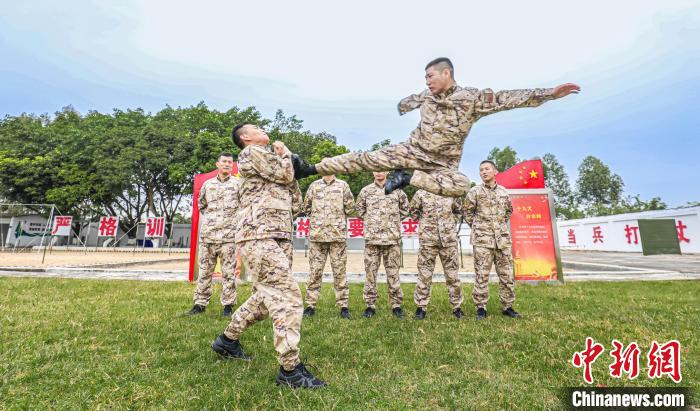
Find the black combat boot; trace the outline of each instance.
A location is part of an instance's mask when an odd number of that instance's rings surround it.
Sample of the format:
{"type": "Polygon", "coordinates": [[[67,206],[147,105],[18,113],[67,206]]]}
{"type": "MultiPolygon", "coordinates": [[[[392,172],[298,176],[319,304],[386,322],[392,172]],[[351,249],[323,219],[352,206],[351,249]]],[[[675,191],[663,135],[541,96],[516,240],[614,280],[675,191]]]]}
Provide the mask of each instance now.
{"type": "Polygon", "coordinates": [[[195,315],[200,314],[205,312],[206,308],[205,306],[195,304],[192,308],[192,309],[185,314],[190,315],[195,315]]]}
{"type": "Polygon", "coordinates": [[[476,312],[476,318],[477,320],[481,320],[485,319],[487,315],[487,311],[483,308],[478,308],[476,312]]]}
{"type": "Polygon", "coordinates": [[[400,307],[396,307],[392,309],[392,313],[395,317],[399,318],[403,318],[404,314],[402,308],[400,307]]]}
{"type": "Polygon", "coordinates": [[[303,363],[299,363],[292,371],[287,371],[280,367],[276,382],[277,385],[285,385],[294,388],[321,388],[327,385],[325,382],[313,376],[310,371],[307,370],[303,363]]]}
{"type": "Polygon", "coordinates": [[[367,307],[363,315],[366,318],[370,318],[374,316],[375,314],[375,309],[371,307],[367,307]]]}
{"type": "Polygon", "coordinates": [[[419,306],[416,310],[415,315],[415,319],[424,320],[427,314],[427,313],[425,309],[420,307],[419,306]]]}
{"type": "Polygon", "coordinates": [[[457,318],[458,319],[462,319],[460,318],[464,317],[464,313],[461,308],[462,307],[459,307],[453,310],[453,316],[457,318]]]}
{"type": "Polygon", "coordinates": [[[505,310],[502,311],[502,314],[512,318],[519,318],[521,317],[519,313],[515,311],[512,307],[510,307],[505,310]]]}
{"type": "Polygon", "coordinates": [[[294,170],[294,178],[297,180],[313,175],[318,174],[318,173],[314,165],[309,165],[296,154],[292,154],[292,162],[294,170]]]}
{"type": "Polygon", "coordinates": [[[223,334],[217,337],[211,344],[212,349],[218,354],[225,358],[230,359],[238,359],[246,361],[249,361],[253,358],[245,354],[238,340],[231,340],[223,334]]]}
{"type": "Polygon", "coordinates": [[[412,175],[404,170],[397,170],[392,173],[390,178],[386,182],[384,188],[385,194],[388,195],[394,191],[398,189],[402,189],[409,185],[412,175]]]}
{"type": "Polygon", "coordinates": [[[308,306],[304,309],[303,313],[303,317],[310,317],[314,315],[315,315],[315,308],[310,306],[308,306]]]}
{"type": "Polygon", "coordinates": [[[348,308],[346,307],[342,307],[340,311],[340,315],[342,318],[349,319],[351,318],[351,315],[348,308]]]}
{"type": "Polygon", "coordinates": [[[231,317],[233,313],[232,305],[229,304],[229,305],[224,306],[223,313],[222,315],[226,317],[231,317]]]}

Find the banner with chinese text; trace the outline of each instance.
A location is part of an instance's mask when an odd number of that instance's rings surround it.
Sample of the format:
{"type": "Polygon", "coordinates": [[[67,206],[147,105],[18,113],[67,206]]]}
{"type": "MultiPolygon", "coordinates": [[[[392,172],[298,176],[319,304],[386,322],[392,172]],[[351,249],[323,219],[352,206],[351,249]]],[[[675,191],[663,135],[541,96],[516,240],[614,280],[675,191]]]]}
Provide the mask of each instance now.
{"type": "Polygon", "coordinates": [[[72,223],[72,216],[55,216],[51,233],[52,236],[70,236],[72,223]]]}

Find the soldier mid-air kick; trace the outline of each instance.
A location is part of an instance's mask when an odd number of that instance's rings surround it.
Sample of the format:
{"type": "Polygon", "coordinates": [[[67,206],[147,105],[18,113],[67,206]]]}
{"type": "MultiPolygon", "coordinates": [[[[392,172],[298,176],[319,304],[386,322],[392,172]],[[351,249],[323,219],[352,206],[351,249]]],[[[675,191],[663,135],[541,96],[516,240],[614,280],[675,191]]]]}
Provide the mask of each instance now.
{"type": "Polygon", "coordinates": [[[418,127],[412,131],[408,141],[369,152],[353,152],[325,159],[315,165],[307,165],[298,157],[293,157],[296,179],[311,175],[350,174],[362,171],[383,171],[398,170],[385,185],[385,193],[411,185],[437,195],[455,197],[465,196],[470,187],[470,180],[458,170],[464,142],[473,124],[486,115],[521,107],[536,107],[548,101],[581,91],[577,84],[568,83],[552,88],[509,90],[494,92],[490,89],[463,88],[455,83],[453,66],[449,58],[437,58],[426,65],[425,74],[428,90],[404,98],[398,105],[400,115],[419,108],[421,117],[418,127]],[[405,170],[414,170],[412,174],[405,170]]]}

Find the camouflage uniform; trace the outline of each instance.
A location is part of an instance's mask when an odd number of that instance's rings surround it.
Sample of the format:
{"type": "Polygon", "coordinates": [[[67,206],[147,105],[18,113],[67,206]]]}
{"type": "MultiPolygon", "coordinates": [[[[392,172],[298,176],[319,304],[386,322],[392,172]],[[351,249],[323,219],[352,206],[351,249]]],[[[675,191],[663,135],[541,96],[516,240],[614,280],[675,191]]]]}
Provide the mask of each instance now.
{"type": "Polygon", "coordinates": [[[199,262],[199,274],[193,300],[195,305],[207,306],[210,300],[212,289],[212,277],[218,257],[221,261],[222,283],[221,305],[234,305],[236,301],[236,292],[235,275],[236,267],[234,218],[239,205],[238,193],[239,185],[238,178],[230,176],[222,181],[218,176],[208,180],[202,185],[198,200],[199,209],[203,214],[200,233],[199,262]]]}
{"type": "Polygon", "coordinates": [[[476,186],[470,190],[466,198],[464,210],[465,220],[471,227],[471,241],[474,252],[475,284],[472,295],[475,305],[479,308],[485,308],[489,298],[488,291],[488,283],[489,273],[494,262],[499,279],[499,294],[501,305],[503,310],[511,307],[515,299],[513,264],[511,245],[511,237],[508,225],[508,221],[512,213],[512,205],[508,194],[505,188],[495,183],[491,187],[484,184],[476,186]]]}
{"type": "Polygon", "coordinates": [[[321,288],[323,271],[329,253],[334,277],[334,285],[337,307],[348,307],[349,290],[346,275],[346,216],[354,211],[354,200],[349,185],[344,181],[334,178],[329,184],[322,179],[315,181],[308,187],[302,212],[310,216],[309,238],[310,242],[309,254],[310,272],[306,295],[306,304],[311,307],[315,307],[318,300],[321,288]]]}
{"type": "Polygon", "coordinates": [[[390,303],[393,308],[401,306],[403,299],[399,273],[400,261],[401,220],[408,215],[408,198],[403,190],[396,190],[389,195],[385,195],[383,186],[372,183],[361,190],[357,198],[356,205],[357,215],[364,219],[364,228],[365,248],[364,259],[366,274],[366,280],[363,292],[363,298],[368,307],[374,308],[377,299],[376,276],[380,263],[383,261],[386,272],[390,303]]]}
{"type": "Polygon", "coordinates": [[[531,89],[502,91],[495,93],[490,89],[463,88],[456,85],[443,93],[434,95],[427,90],[405,98],[398,103],[398,110],[401,115],[420,107],[421,119],[417,128],[412,131],[409,141],[370,152],[355,152],[325,159],[315,166],[320,175],[335,174],[349,174],[365,170],[376,171],[386,171],[398,169],[411,169],[415,171],[410,182],[411,185],[438,195],[457,197],[464,196],[470,188],[469,178],[458,171],[464,142],[473,124],[482,117],[497,112],[520,107],[535,107],[552,98],[551,94],[554,89],[531,89]]]}
{"type": "Polygon", "coordinates": [[[237,309],[224,333],[230,339],[238,340],[242,332],[254,323],[268,316],[272,317],[274,337],[273,343],[279,356],[279,364],[289,372],[299,363],[299,345],[303,305],[300,289],[291,274],[292,232],[292,206],[295,189],[291,156],[289,152],[280,157],[259,146],[251,145],[240,151],[238,162],[239,172],[242,178],[239,191],[240,205],[237,217],[237,231],[235,237],[243,263],[252,282],[252,296],[237,309]]]}
{"type": "Polygon", "coordinates": [[[439,255],[444,269],[450,304],[453,310],[459,308],[463,301],[463,297],[458,273],[459,263],[458,239],[456,230],[457,218],[461,213],[461,205],[459,200],[448,197],[441,197],[423,190],[418,190],[410,202],[410,210],[412,217],[420,221],[419,230],[419,250],[417,260],[417,266],[419,275],[414,294],[414,301],[417,307],[425,309],[430,302],[431,284],[437,255],[439,255]]]}

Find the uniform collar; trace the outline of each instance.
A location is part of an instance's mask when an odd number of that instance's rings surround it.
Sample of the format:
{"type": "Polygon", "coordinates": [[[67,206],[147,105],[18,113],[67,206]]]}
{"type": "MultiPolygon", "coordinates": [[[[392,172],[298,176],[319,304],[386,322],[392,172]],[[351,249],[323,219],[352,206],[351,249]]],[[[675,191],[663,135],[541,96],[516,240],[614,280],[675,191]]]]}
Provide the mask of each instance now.
{"type": "Polygon", "coordinates": [[[231,174],[227,175],[229,176],[223,179],[220,178],[219,174],[217,174],[216,178],[221,182],[225,182],[229,180],[231,178],[231,174]]]}
{"type": "Polygon", "coordinates": [[[450,88],[443,92],[436,95],[434,96],[437,98],[442,99],[447,97],[451,95],[456,91],[457,91],[458,86],[455,82],[450,88]]]}
{"type": "Polygon", "coordinates": [[[489,189],[494,190],[498,187],[498,185],[496,181],[495,182],[494,180],[493,185],[489,185],[485,183],[483,183],[483,185],[484,187],[489,189]]]}
{"type": "Polygon", "coordinates": [[[322,177],[320,180],[327,186],[331,185],[332,184],[336,181],[336,177],[334,175],[332,179],[330,182],[326,182],[326,180],[322,177]]]}

